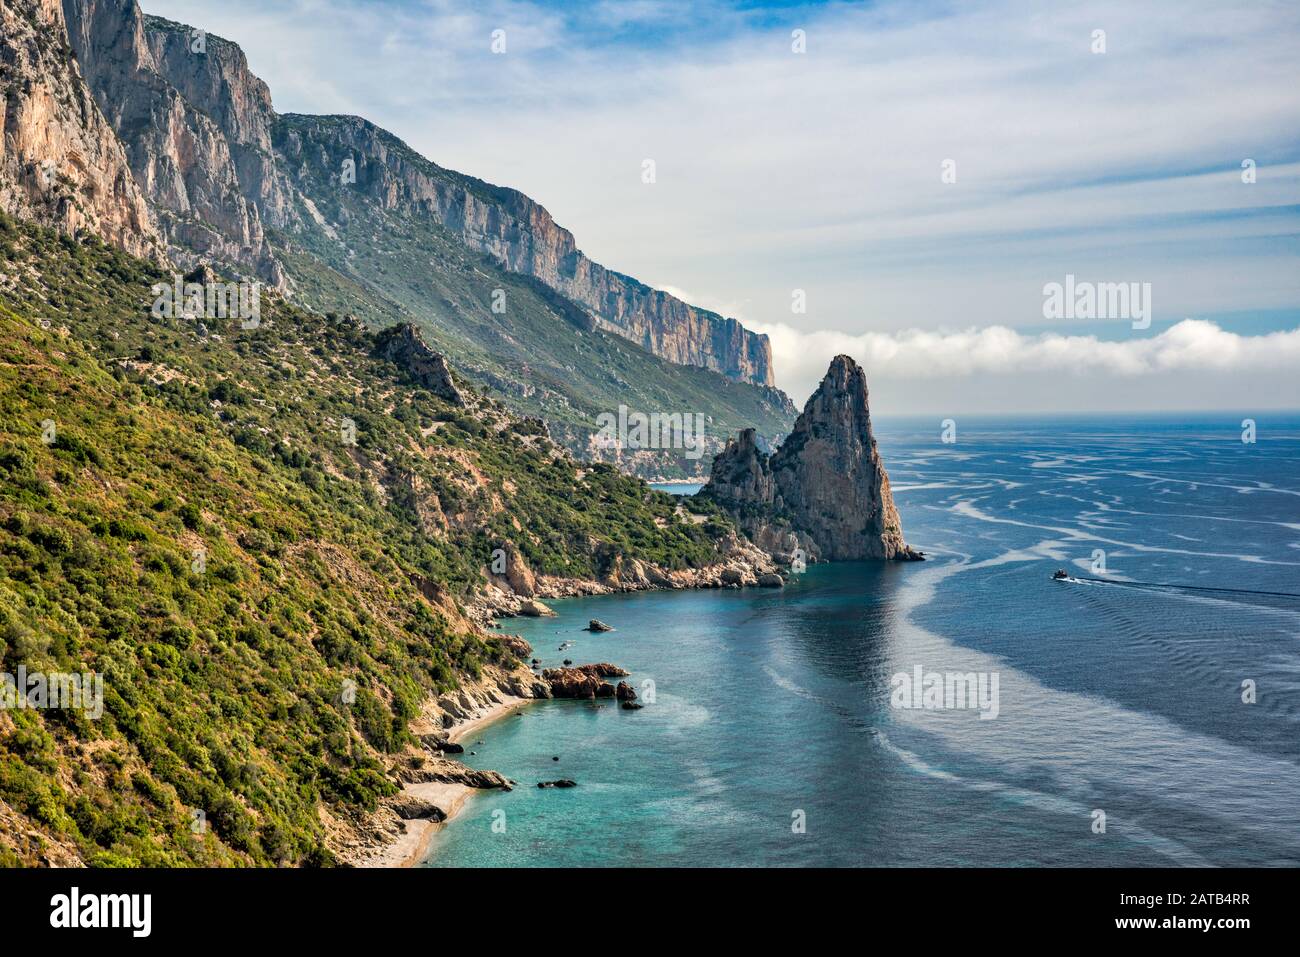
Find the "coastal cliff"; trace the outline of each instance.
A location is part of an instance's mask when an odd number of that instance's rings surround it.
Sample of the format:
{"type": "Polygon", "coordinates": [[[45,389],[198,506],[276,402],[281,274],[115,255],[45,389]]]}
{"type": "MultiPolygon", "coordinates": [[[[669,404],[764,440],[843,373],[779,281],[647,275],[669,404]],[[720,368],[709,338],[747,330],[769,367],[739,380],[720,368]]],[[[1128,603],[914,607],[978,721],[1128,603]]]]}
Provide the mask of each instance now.
{"type": "Polygon", "coordinates": [[[774,552],[790,553],[801,547],[810,558],[829,561],[875,559],[916,560],[923,556],[905,543],[900,520],[871,427],[865,372],[847,355],[836,356],[816,392],[809,399],[788,438],[770,456],[759,449],[753,429],[744,430],[714,461],[710,480],[700,494],[728,509],[755,543],[774,552]]]}
{"type": "Polygon", "coordinates": [[[234,43],[181,24],[143,14],[135,0],[63,0],[70,42],[95,98],[126,147],[131,170],[151,204],[175,260],[187,266],[205,259],[257,278],[285,292],[293,287],[284,249],[276,249],[267,234],[271,228],[338,244],[343,223],[331,222],[320,210],[334,208],[341,188],[365,198],[371,212],[445,234],[509,272],[534,279],[575,303],[591,324],[618,335],[671,362],[710,369],[736,381],[773,387],[772,351],[767,337],[748,331],[738,321],[689,304],[590,260],[543,206],[521,193],[443,168],[424,158],[390,133],[359,117],[277,115],[266,84],[250,72],[243,51],[234,43]]]}
{"type": "Polygon", "coordinates": [[[287,289],[285,273],[268,245],[255,197],[272,171],[269,125],[273,116],[268,88],[249,72],[242,51],[233,44],[142,14],[135,0],[64,0],[69,41],[94,96],[125,147],[132,175],[147,197],[174,261],[188,268],[208,260],[257,278],[278,289],[287,289]]]}
{"type": "Polygon", "coordinates": [[[68,235],[85,230],[134,255],[159,258],[161,245],[144,197],[131,173],[123,147],[90,93],[68,47],[67,30],[59,0],[0,0],[0,211],[52,227],[68,235]]]}
{"type": "Polygon", "coordinates": [[[751,424],[772,443],[788,432],[797,410],[774,383],[770,342],[733,319],[701,309],[589,260],[548,211],[523,194],[438,166],[386,131],[359,117],[280,114],[238,45],[195,27],[144,14],[132,0],[4,0],[14,25],[4,37],[28,65],[5,75],[32,80],[6,86],[6,145],[0,175],[0,202],[6,210],[72,231],[84,228],[133,253],[168,259],[185,272],[204,264],[230,278],[254,280],[316,312],[352,315],[373,328],[409,321],[434,350],[452,358],[463,383],[501,396],[518,414],[540,418],[571,453],[646,477],[693,478],[736,429],[751,424]],[[701,414],[707,423],[703,463],[676,448],[610,449],[596,442],[598,416],[624,405],[637,410],[701,414]],[[33,141],[81,125],[78,144],[55,148],[33,141]],[[57,78],[58,96],[33,99],[32,90],[57,78]],[[53,103],[78,115],[47,123],[53,103]],[[27,24],[48,21],[34,33],[27,24]]]}
{"type": "MultiPolygon", "coordinates": [[[[440,227],[509,271],[531,277],[578,304],[597,326],[637,343],[651,353],[678,364],[702,366],[737,380],[771,387],[774,382],[769,338],[747,331],[738,321],[701,309],[592,261],[579,250],[572,233],[558,225],[546,209],[517,190],[497,186],[435,165],[388,132],[359,117],[290,115],[278,118],[275,147],[297,190],[317,208],[332,206],[342,182],[342,165],[349,159],[355,164],[355,182],[350,184],[380,210],[440,227]]],[[[283,203],[276,212],[267,211],[269,221],[280,228],[317,226],[301,204],[283,203]]]]}

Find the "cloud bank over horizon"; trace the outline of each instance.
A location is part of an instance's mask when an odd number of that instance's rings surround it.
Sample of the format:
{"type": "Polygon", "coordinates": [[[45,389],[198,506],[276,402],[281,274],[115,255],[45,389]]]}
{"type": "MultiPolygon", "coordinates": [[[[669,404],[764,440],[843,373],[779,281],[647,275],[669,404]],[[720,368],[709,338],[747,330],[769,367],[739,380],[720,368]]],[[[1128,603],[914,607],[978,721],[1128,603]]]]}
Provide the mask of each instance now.
{"type": "Polygon", "coordinates": [[[318,0],[143,0],[146,11],[204,27],[242,45],[282,111],[359,114],[390,130],[439,164],[519,189],[545,205],[592,259],[740,320],[772,337],[778,383],[800,404],[836,352],[853,354],[900,412],[941,402],[976,409],[1139,408],[1300,407],[1300,98],[1294,52],[1300,45],[1300,9],[1287,4],[1198,0],[1133,6],[1113,1],[1047,8],[1022,0],[987,0],[957,7],[911,3],[778,5],[636,0],[560,4],[543,0],[372,0],[341,7],[318,0]],[[1150,282],[1156,307],[1150,330],[1043,319],[1042,288],[1070,273],[1099,282],[1150,282]],[[907,379],[928,383],[924,395],[892,390],[907,379]],[[504,30],[506,53],[489,49],[493,30],[504,30]],[[640,179],[644,159],[656,161],[655,183],[640,179]],[[803,30],[807,52],[792,52],[793,30],[803,30]],[[1098,29],[1105,30],[1105,53],[1092,52],[1098,29]],[[796,291],[808,308],[791,311],[796,291]]]}

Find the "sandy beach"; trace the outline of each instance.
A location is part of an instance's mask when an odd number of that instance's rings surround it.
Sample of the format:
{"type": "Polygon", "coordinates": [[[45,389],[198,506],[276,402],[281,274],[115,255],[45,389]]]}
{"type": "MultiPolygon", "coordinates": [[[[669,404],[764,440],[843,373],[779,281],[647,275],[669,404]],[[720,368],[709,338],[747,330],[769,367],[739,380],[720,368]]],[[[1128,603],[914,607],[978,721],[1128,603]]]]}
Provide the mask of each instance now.
{"type": "MultiPolygon", "coordinates": [[[[405,785],[404,792],[428,801],[437,806],[445,816],[443,821],[421,820],[408,820],[401,822],[404,830],[400,836],[360,866],[398,868],[415,867],[424,859],[431,840],[436,831],[458,814],[469,797],[480,789],[459,783],[441,782],[427,782],[405,785]]],[[[532,700],[507,695],[505,700],[464,721],[459,722],[449,729],[449,741],[458,742],[489,724],[515,711],[532,700]]]]}

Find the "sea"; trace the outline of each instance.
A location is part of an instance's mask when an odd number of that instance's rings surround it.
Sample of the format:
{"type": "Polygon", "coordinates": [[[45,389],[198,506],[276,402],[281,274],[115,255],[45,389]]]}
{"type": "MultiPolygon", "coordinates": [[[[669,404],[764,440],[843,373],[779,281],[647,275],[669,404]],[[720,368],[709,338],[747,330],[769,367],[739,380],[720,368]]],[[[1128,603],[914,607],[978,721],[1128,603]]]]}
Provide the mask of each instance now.
{"type": "Polygon", "coordinates": [[[1300,414],[1296,413],[968,419],[946,435],[938,420],[881,420],[875,428],[908,542],[926,552],[926,562],[813,564],[782,589],[656,592],[554,601],[557,618],[505,620],[502,627],[529,640],[544,665],[608,661],[627,669],[643,708],[625,711],[613,701],[539,701],[465,739],[467,764],[499,770],[519,786],[476,796],[433,839],[425,866],[1279,866],[1300,864],[1300,414]],[[591,617],[614,626],[602,635],[583,631],[591,617]],[[563,778],[577,786],[542,790],[537,783],[563,778]]]}

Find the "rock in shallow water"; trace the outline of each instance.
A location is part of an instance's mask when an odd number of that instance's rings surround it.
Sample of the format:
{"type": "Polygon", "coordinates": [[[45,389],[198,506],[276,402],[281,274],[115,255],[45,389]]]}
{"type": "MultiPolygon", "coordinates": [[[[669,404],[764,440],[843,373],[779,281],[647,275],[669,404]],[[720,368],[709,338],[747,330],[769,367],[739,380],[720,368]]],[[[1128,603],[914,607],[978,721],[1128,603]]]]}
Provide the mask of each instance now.
{"type": "Polygon", "coordinates": [[[569,779],[559,779],[554,781],[538,782],[538,788],[544,789],[551,788],[570,788],[576,786],[576,782],[569,779]]]}
{"type": "Polygon", "coordinates": [[[597,619],[591,619],[588,626],[585,630],[592,632],[609,632],[613,630],[613,627],[597,619]]]}

